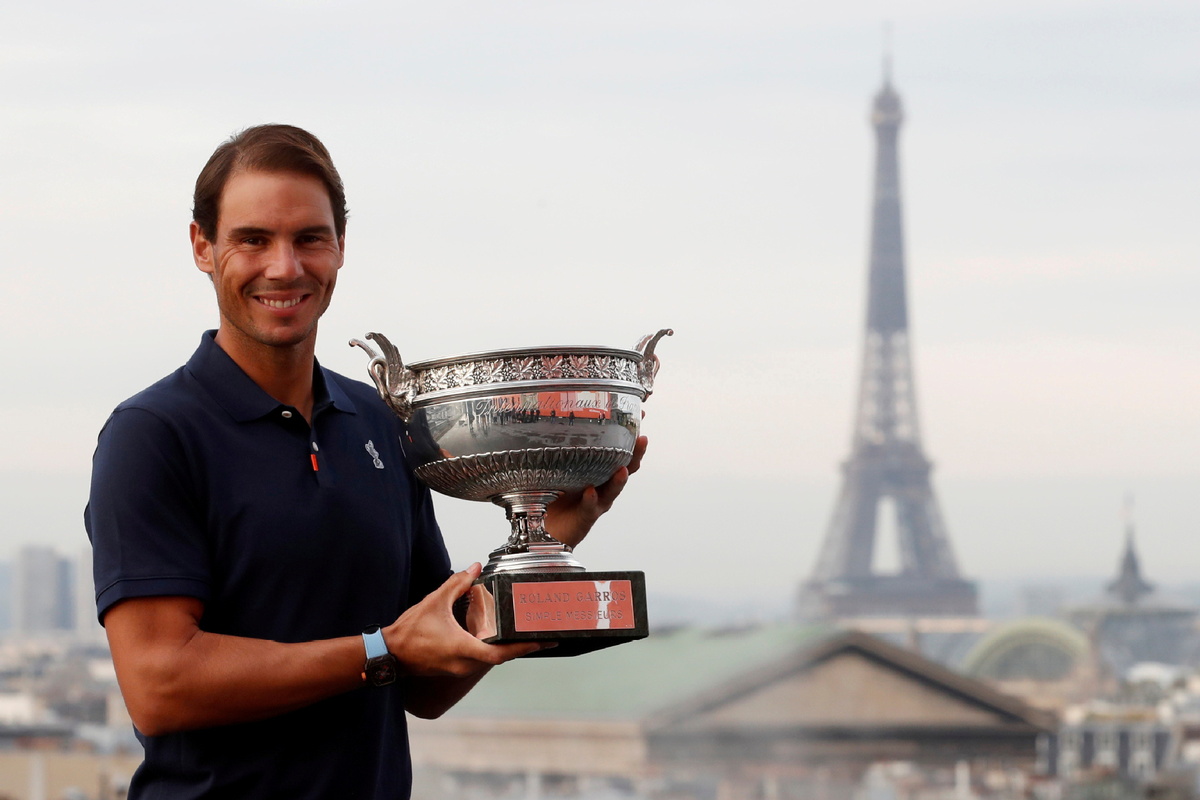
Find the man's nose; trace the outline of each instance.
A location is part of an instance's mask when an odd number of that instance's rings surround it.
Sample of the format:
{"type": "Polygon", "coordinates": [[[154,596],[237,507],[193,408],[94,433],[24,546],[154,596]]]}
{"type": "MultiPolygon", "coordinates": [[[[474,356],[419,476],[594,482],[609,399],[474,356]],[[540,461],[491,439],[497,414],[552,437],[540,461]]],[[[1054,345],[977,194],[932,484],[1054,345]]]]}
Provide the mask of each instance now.
{"type": "Polygon", "coordinates": [[[293,279],[303,274],[303,267],[301,261],[300,254],[291,242],[281,241],[272,248],[265,273],[266,277],[277,280],[286,280],[293,279]]]}

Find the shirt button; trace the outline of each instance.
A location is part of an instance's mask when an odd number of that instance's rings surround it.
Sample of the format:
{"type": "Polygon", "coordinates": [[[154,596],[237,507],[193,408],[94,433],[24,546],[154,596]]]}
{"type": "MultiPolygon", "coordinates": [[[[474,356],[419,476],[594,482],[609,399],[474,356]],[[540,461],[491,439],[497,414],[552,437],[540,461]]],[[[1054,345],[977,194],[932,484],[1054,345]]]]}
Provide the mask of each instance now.
{"type": "Polygon", "coordinates": [[[317,442],[316,443],[315,441],[311,443],[312,450],[315,452],[319,452],[319,448],[317,442]]]}
{"type": "Polygon", "coordinates": [[[287,410],[283,410],[280,415],[285,419],[290,419],[293,415],[291,411],[287,410]]]}

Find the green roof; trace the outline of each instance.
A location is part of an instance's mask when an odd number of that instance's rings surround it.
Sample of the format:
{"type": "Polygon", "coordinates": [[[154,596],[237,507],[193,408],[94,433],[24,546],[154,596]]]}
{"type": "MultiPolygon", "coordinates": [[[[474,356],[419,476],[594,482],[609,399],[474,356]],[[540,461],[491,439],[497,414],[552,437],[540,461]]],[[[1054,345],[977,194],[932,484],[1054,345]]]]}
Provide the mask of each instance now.
{"type": "Polygon", "coordinates": [[[777,624],[725,630],[685,628],[651,634],[649,638],[573,657],[520,659],[495,668],[448,715],[459,717],[491,716],[566,717],[577,719],[637,719],[824,639],[832,630],[826,627],[777,624]]]}

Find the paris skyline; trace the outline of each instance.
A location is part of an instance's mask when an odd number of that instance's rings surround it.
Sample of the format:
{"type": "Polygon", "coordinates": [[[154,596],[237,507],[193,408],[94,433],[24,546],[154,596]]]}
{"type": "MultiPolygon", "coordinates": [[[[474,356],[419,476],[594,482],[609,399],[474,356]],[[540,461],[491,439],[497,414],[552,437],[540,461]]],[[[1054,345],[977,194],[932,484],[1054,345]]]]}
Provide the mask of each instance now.
{"type": "MultiPolygon", "coordinates": [[[[813,566],[850,440],[864,309],[872,147],[868,108],[881,80],[882,20],[893,21],[893,77],[908,114],[900,145],[914,356],[922,436],[963,576],[1110,574],[1120,554],[1124,494],[1134,493],[1141,559],[1150,580],[1179,580],[1197,572],[1200,462],[1200,326],[1195,322],[1197,125],[1197,10],[1185,3],[1055,3],[871,3],[846,9],[796,9],[786,4],[518,3],[501,10],[477,2],[408,10],[364,2],[335,12],[313,2],[315,17],[272,19],[269,6],[214,4],[213,18],[237,12],[246,22],[202,44],[185,10],[122,4],[5,11],[6,178],[0,196],[6,280],[0,367],[11,383],[0,419],[1,556],[32,539],[75,552],[94,436],[115,403],[180,365],[215,318],[211,291],[190,263],[185,237],[192,180],[209,152],[233,130],[262,121],[296,122],[325,139],[346,179],[351,209],[347,263],[317,351],[324,364],[357,378],[366,367],[344,340],[380,329],[410,360],[511,344],[586,342],[627,346],[658,327],[674,326],[645,426],[653,444],[645,469],[580,554],[590,568],[644,568],[657,587],[685,590],[718,578],[746,590],[791,591],[813,566]]],[[[505,527],[498,509],[438,499],[447,539],[459,567],[487,554],[505,527]]]]}

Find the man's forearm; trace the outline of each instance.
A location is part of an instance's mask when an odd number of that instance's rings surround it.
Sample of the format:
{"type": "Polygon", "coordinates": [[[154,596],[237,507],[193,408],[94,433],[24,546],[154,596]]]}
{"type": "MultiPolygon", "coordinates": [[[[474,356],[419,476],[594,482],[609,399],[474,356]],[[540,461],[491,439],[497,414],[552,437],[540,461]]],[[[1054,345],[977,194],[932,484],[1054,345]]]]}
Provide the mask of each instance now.
{"type": "Polygon", "coordinates": [[[159,735],[185,730],[253,721],[291,711],[362,685],[363,646],[358,636],[291,644],[210,633],[200,630],[193,620],[198,619],[199,603],[191,598],[153,598],[124,601],[108,611],[105,622],[121,688],[135,726],[145,735],[159,735]]]}
{"type": "Polygon", "coordinates": [[[437,719],[456,704],[491,670],[489,666],[472,675],[464,677],[443,676],[429,677],[412,677],[407,680],[405,699],[405,707],[408,712],[423,719],[437,719]]]}
{"type": "MultiPolygon", "coordinates": [[[[268,718],[362,686],[365,651],[360,636],[299,643],[285,643],[210,633],[199,628],[204,609],[199,599],[184,597],[149,597],[122,601],[107,611],[104,619],[120,685],[134,723],[143,734],[153,735],[268,718]]],[[[538,643],[487,645],[459,625],[452,613],[453,601],[469,590],[481,567],[477,564],[455,575],[383,630],[388,650],[397,658],[399,674],[430,681],[410,705],[414,715],[438,716],[458,701],[491,667],[539,649],[538,643]]]]}

